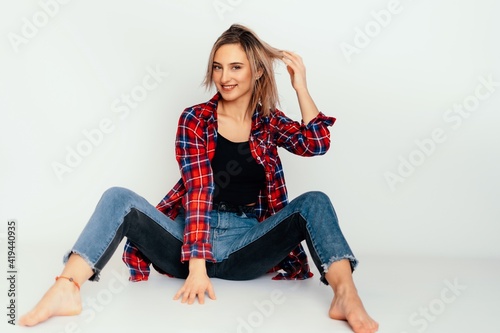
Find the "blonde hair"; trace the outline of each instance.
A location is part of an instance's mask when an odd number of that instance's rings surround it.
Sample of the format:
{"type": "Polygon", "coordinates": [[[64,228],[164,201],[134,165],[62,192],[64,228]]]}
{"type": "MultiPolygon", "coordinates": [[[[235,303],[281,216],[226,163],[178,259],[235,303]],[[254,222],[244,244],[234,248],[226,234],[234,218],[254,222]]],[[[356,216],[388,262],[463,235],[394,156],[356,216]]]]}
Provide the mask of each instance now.
{"type": "Polygon", "coordinates": [[[258,37],[253,31],[246,27],[238,24],[233,24],[230,28],[223,33],[215,42],[209,57],[208,65],[206,75],[203,83],[208,90],[214,85],[212,76],[213,72],[213,64],[215,53],[221,46],[229,44],[239,44],[243,49],[249,61],[251,69],[252,77],[255,77],[258,71],[262,71],[262,75],[255,82],[250,103],[251,110],[255,110],[260,103],[261,105],[261,112],[265,117],[279,105],[277,85],[274,74],[274,60],[282,58],[282,51],[272,47],[258,37]]]}

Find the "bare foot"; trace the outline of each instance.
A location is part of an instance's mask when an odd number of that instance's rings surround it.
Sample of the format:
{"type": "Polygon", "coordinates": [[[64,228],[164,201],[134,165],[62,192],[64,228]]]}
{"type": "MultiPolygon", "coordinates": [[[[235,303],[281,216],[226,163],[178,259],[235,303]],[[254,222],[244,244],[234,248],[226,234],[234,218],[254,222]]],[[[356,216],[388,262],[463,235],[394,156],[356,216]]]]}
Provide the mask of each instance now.
{"type": "Polygon", "coordinates": [[[24,326],[33,326],[45,321],[51,317],[56,316],[67,316],[80,314],[82,310],[81,300],[79,291],[74,284],[69,282],[70,281],[60,279],[48,290],[33,310],[21,317],[17,324],[24,326]]]}
{"type": "Polygon", "coordinates": [[[378,331],[379,324],[371,318],[367,313],[356,291],[352,291],[336,294],[332,302],[329,312],[329,316],[333,319],[347,321],[355,333],[373,333],[378,331]]]}

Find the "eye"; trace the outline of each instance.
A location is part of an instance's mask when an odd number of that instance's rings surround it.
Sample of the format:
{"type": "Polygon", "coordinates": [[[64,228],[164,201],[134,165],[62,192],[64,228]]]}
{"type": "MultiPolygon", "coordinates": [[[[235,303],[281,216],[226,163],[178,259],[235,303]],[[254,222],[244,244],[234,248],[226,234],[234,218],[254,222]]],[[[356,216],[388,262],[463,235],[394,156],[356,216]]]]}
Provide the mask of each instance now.
{"type": "Polygon", "coordinates": [[[213,65],[213,70],[217,71],[222,69],[220,65],[213,65]]]}
{"type": "Polygon", "coordinates": [[[241,69],[241,66],[240,65],[236,65],[232,67],[233,70],[237,70],[241,69]]]}

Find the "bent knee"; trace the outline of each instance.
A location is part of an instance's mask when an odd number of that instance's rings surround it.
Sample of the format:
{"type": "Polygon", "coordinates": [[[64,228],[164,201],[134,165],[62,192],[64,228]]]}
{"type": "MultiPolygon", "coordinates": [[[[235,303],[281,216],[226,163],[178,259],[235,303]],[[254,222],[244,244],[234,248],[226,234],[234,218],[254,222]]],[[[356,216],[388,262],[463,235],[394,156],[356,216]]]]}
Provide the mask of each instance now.
{"type": "Polygon", "coordinates": [[[323,192],[319,191],[310,191],[303,194],[305,200],[309,201],[313,203],[321,205],[326,204],[331,204],[331,201],[328,195],[323,192]]]}
{"type": "Polygon", "coordinates": [[[101,200],[108,201],[106,202],[123,203],[129,201],[130,199],[134,194],[132,191],[122,187],[111,187],[104,192],[101,200]]]}

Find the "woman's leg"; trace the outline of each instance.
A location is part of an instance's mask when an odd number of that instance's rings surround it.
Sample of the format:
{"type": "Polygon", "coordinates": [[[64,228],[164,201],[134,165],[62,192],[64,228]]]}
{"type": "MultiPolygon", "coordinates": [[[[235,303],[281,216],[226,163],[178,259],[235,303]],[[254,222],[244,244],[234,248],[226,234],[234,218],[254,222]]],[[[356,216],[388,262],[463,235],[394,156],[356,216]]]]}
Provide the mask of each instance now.
{"type": "MultiPolygon", "coordinates": [[[[58,279],[50,289],[45,294],[33,310],[21,317],[18,324],[24,326],[33,326],[44,321],[53,316],[57,316],[78,315],[82,310],[81,300],[79,288],[72,282],[65,279],[58,279]]],[[[94,274],[87,262],[78,255],[72,255],[67,262],[60,276],[72,277],[80,286],[94,274]]]]}
{"type": "MultiPolygon", "coordinates": [[[[353,271],[358,263],[342,233],[333,207],[328,197],[320,192],[308,192],[291,201],[287,206],[277,213],[264,221],[255,225],[237,237],[228,250],[229,255],[226,260],[216,264],[218,277],[237,280],[246,280],[255,278],[264,274],[280,262],[302,241],[306,240],[312,259],[320,272],[322,282],[329,284],[324,276],[327,269],[333,262],[348,258],[353,271]]],[[[214,242],[213,247],[222,246],[214,242]]],[[[235,220],[234,224],[242,223],[235,220]]]]}
{"type": "MultiPolygon", "coordinates": [[[[164,271],[177,276],[186,276],[187,266],[180,263],[180,254],[184,224],[178,219],[172,221],[144,199],[131,191],[121,188],[111,188],[104,193],[93,214],[71,251],[66,255],[64,260],[66,264],[61,275],[72,279],[81,286],[87,280],[98,280],[100,272],[109,260],[124,237],[126,237],[135,244],[144,255],[164,271]]],[[[73,315],[81,312],[81,304],[79,290],[74,283],[65,279],[58,279],[34,309],[19,320],[20,325],[32,326],[53,316],[60,315],[73,315]]]]}
{"type": "Polygon", "coordinates": [[[104,193],[89,221],[70,252],[66,255],[64,261],[73,253],[79,254],[91,267],[94,273],[89,280],[98,281],[100,272],[109,260],[124,237],[128,238],[145,256],[165,271],[176,276],[184,274],[176,271],[180,269],[183,271],[183,266],[178,265],[184,230],[184,222],[181,217],[173,221],[140,196],[133,192],[124,188],[114,187],[104,193]]]}
{"type": "Polygon", "coordinates": [[[308,192],[295,199],[281,211],[246,232],[234,246],[227,259],[214,265],[216,276],[229,279],[241,280],[254,278],[265,273],[281,261],[301,241],[306,240],[311,256],[321,275],[321,280],[326,284],[330,284],[335,294],[329,314],[334,319],[347,320],[356,333],[375,332],[379,325],[368,316],[356,291],[352,277],[352,272],[358,263],[340,229],[334,209],[328,197],[320,192],[308,192]]]}
{"type": "Polygon", "coordinates": [[[351,266],[348,260],[342,260],[332,263],[329,267],[325,277],[328,282],[333,289],[334,295],[329,312],[329,316],[333,319],[340,320],[346,320],[352,328],[355,333],[372,333],[378,331],[378,323],[368,315],[358,294],[352,276],[351,266]]]}

